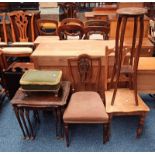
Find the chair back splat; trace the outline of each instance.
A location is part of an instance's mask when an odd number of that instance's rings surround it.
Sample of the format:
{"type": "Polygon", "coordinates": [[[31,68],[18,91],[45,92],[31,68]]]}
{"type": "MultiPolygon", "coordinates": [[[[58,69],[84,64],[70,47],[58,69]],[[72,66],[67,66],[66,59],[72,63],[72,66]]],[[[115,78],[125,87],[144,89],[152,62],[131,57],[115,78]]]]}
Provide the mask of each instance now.
{"type": "Polygon", "coordinates": [[[99,87],[101,71],[101,58],[99,57],[91,57],[88,55],[84,54],[82,55],[81,55],[77,58],[68,59],[68,64],[71,76],[72,76],[73,84],[73,89],[74,91],[87,90],[94,90],[99,92],[99,87]]]}
{"type": "Polygon", "coordinates": [[[11,29],[13,42],[17,42],[18,41],[23,42],[27,42],[31,40],[34,41],[34,29],[33,25],[34,19],[34,13],[32,13],[21,11],[15,11],[8,13],[8,14],[10,21],[11,25],[11,29]],[[27,32],[31,32],[31,34],[27,34],[29,33],[27,32]],[[29,30],[30,27],[30,31],[29,30]],[[19,41],[18,39],[19,37],[19,41]],[[29,36],[31,37],[28,37],[29,36]]]}

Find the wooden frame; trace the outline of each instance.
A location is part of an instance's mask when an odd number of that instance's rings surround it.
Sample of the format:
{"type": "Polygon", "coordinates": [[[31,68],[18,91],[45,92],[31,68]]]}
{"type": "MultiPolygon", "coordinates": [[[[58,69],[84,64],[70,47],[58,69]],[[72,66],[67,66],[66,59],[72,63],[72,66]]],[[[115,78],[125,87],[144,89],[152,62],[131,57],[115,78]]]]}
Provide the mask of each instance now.
{"type": "Polygon", "coordinates": [[[27,25],[30,25],[31,33],[31,37],[33,42],[35,40],[34,35],[34,13],[30,12],[18,11],[14,11],[12,12],[11,12],[7,14],[9,18],[11,25],[11,30],[13,42],[17,42],[17,41],[23,42],[27,42],[31,39],[29,38],[28,37],[28,29],[26,28],[30,27],[27,25]],[[19,41],[17,38],[17,36],[19,36],[19,41]],[[27,19],[30,18],[30,20],[27,19]]]}
{"type": "MultiPolygon", "coordinates": [[[[87,90],[93,89],[94,90],[100,94],[103,100],[103,104],[105,104],[105,92],[102,92],[102,95],[101,92],[99,90],[99,86],[101,71],[101,57],[92,57],[86,54],[82,54],[84,55],[81,55],[77,58],[72,58],[68,59],[68,64],[71,76],[73,81],[72,85],[73,89],[74,92],[83,90],[81,91],[83,92],[87,90]],[[96,68],[98,68],[98,71],[93,69],[93,65],[95,65],[96,68]],[[77,88],[77,84],[79,86],[83,85],[84,87],[77,88]],[[75,65],[77,68],[77,72],[75,75],[75,65]],[[79,77],[79,80],[77,81],[74,79],[78,79],[76,78],[79,77]],[[94,73],[96,76],[96,78],[93,77],[94,73]],[[94,88],[95,85],[95,90],[94,88]]],[[[110,131],[109,132],[110,127],[109,124],[110,126],[109,119],[108,121],[103,123],[104,134],[103,135],[103,143],[105,143],[109,141],[110,131]]],[[[69,145],[69,127],[70,122],[64,120],[64,127],[66,140],[67,148],[69,145]]],[[[91,122],[89,119],[89,123],[93,123],[95,122],[91,122]]],[[[76,124],[77,122],[71,121],[76,124]]]]}
{"type": "Polygon", "coordinates": [[[67,38],[67,36],[79,36],[79,39],[83,39],[82,38],[84,34],[84,26],[83,22],[78,19],[74,18],[68,18],[64,19],[61,23],[61,24],[58,29],[58,33],[60,40],[68,39],[67,38]]]}
{"type": "Polygon", "coordinates": [[[48,35],[46,36],[51,35],[57,35],[58,26],[58,22],[55,20],[48,20],[38,19],[37,22],[37,26],[39,33],[39,35],[48,35]],[[40,24],[46,24],[44,23],[49,23],[55,25],[55,31],[53,32],[44,32],[42,29],[42,25],[40,24]]]}
{"type": "MultiPolygon", "coordinates": [[[[7,38],[6,25],[6,20],[5,22],[6,14],[4,13],[0,13],[1,21],[3,33],[4,42],[7,43],[7,38]]],[[[0,37],[0,43],[2,41],[0,37]]]]}

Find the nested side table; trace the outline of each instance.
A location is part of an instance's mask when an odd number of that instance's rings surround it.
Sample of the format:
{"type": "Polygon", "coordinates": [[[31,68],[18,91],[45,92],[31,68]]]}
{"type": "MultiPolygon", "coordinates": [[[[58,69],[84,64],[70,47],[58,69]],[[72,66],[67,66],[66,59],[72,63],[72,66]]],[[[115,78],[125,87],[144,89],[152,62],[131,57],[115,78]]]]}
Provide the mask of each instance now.
{"type": "Polygon", "coordinates": [[[25,94],[20,87],[11,101],[12,104],[14,109],[15,114],[21,129],[24,137],[24,139],[34,139],[35,137],[34,129],[33,129],[29,114],[30,111],[32,110],[34,113],[34,117],[37,123],[38,122],[39,124],[40,121],[38,113],[38,110],[50,110],[54,109],[55,110],[56,122],[56,136],[62,136],[62,121],[63,109],[67,103],[68,98],[70,93],[70,82],[66,81],[62,81],[61,83],[61,87],[62,89],[57,97],[53,94],[45,92],[35,93],[29,94],[25,94]]]}
{"type": "Polygon", "coordinates": [[[130,86],[133,85],[135,100],[136,105],[138,105],[137,88],[137,71],[139,59],[140,54],[142,45],[144,28],[144,14],[148,11],[144,8],[138,8],[131,7],[127,8],[122,8],[117,10],[118,19],[116,31],[115,53],[115,61],[112,75],[111,80],[111,86],[114,81],[114,77],[115,79],[114,91],[111,103],[111,105],[113,105],[115,100],[116,94],[118,87],[119,80],[120,74],[128,74],[130,81],[129,79],[130,86]],[[132,40],[131,51],[129,61],[129,63],[125,65],[121,65],[122,63],[123,51],[123,47],[125,32],[129,30],[126,29],[127,21],[130,17],[131,18],[134,20],[134,27],[132,40]],[[137,48],[136,46],[136,40],[138,40],[137,48]],[[139,30],[139,34],[137,33],[139,30]]]}

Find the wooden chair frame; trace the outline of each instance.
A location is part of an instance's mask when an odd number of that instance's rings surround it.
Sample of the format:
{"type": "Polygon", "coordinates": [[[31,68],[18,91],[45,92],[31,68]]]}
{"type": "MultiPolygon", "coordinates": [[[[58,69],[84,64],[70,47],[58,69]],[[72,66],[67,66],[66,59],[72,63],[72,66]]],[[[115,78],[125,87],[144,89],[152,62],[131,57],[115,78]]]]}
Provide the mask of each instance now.
{"type": "Polygon", "coordinates": [[[39,33],[39,35],[49,35],[49,36],[53,35],[57,35],[58,26],[58,22],[55,20],[49,20],[45,19],[47,20],[42,19],[38,19],[37,22],[37,26],[39,33]],[[55,25],[56,29],[54,32],[44,32],[41,28],[41,24],[43,23],[50,23],[55,25]]]}
{"type": "MultiPolygon", "coordinates": [[[[108,84],[110,84],[109,71],[109,65],[110,67],[109,58],[110,56],[115,57],[115,50],[114,48],[110,49],[109,50],[108,46],[106,46],[105,53],[105,66],[104,73],[105,77],[104,81],[105,83],[104,82],[105,88],[105,90],[108,90],[108,84]]],[[[124,48],[123,51],[122,61],[121,65],[124,65],[126,63],[128,64],[128,62],[126,62],[126,58],[128,59],[128,56],[129,58],[131,52],[129,51],[132,49],[128,48],[124,48]]],[[[121,76],[123,77],[118,80],[125,82],[129,82],[129,77],[125,75],[123,76],[121,76]]],[[[131,82],[130,85],[131,87],[131,82]]]]}
{"type": "Polygon", "coordinates": [[[106,40],[108,40],[109,39],[110,25],[108,21],[98,20],[89,20],[85,22],[85,39],[89,39],[89,36],[92,34],[99,34],[103,35],[103,39],[106,40]]]}
{"type": "Polygon", "coordinates": [[[78,19],[74,18],[66,18],[68,19],[64,19],[61,23],[61,24],[58,29],[58,33],[60,40],[67,39],[67,36],[79,36],[79,39],[83,39],[82,38],[84,34],[84,26],[83,22],[78,19]]]}
{"type": "Polygon", "coordinates": [[[11,29],[13,42],[17,42],[18,41],[17,39],[17,35],[16,35],[17,33],[15,32],[17,28],[17,30],[19,35],[19,41],[22,42],[28,42],[29,40],[28,36],[28,32],[27,28],[29,23],[30,25],[31,31],[31,33],[32,41],[36,40],[34,38],[34,24],[33,26],[34,20],[34,13],[30,12],[18,11],[14,11],[12,12],[11,12],[7,14],[9,18],[11,25],[11,29]],[[30,23],[29,22],[28,17],[32,18],[30,19],[30,23]]]}
{"type": "MultiPolygon", "coordinates": [[[[2,18],[1,22],[3,30],[3,34],[4,42],[7,43],[7,37],[6,24],[5,17],[6,19],[6,14],[4,13],[0,13],[0,17],[2,18]]],[[[0,37],[0,41],[1,43],[1,39],[0,37]]]]}
{"type": "MultiPolygon", "coordinates": [[[[101,71],[101,57],[90,57],[90,56],[86,54],[82,54],[84,55],[80,55],[78,58],[74,58],[68,59],[68,63],[69,69],[72,79],[72,83],[73,91],[80,91],[76,88],[76,84],[75,75],[77,79],[77,76],[72,72],[76,70],[75,69],[74,67],[76,66],[78,70],[77,72],[80,78],[80,80],[78,84],[80,84],[84,85],[84,91],[86,88],[87,90],[86,85],[93,86],[90,88],[94,88],[94,83],[95,81],[96,87],[95,91],[99,92],[99,87],[101,71]],[[94,72],[93,65],[96,65],[98,69],[98,72],[94,72]],[[93,77],[94,77],[93,74],[94,73],[96,74],[96,78],[94,81],[93,77]]],[[[103,123],[104,134],[103,137],[103,141],[105,144],[108,140],[109,142],[109,137],[110,131],[109,133],[110,128],[110,124],[109,122],[107,123],[103,123]]],[[[67,146],[69,146],[69,132],[68,123],[65,122],[64,124],[65,134],[67,146]]],[[[105,104],[105,93],[101,92],[104,94],[103,97],[103,104],[105,104]]]]}

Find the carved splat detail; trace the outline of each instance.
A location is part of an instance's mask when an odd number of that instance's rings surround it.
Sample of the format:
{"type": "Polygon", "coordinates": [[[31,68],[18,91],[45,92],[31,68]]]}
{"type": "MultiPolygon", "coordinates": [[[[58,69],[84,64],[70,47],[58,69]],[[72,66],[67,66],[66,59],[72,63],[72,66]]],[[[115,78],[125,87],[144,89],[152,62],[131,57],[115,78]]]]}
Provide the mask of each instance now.
{"type": "Polygon", "coordinates": [[[28,41],[27,34],[28,19],[27,18],[24,12],[20,12],[16,14],[15,18],[15,22],[17,25],[19,31],[20,37],[20,41],[28,41]]]}
{"type": "Polygon", "coordinates": [[[99,89],[100,78],[101,72],[101,58],[99,57],[92,57],[86,54],[82,54],[84,55],[81,55],[77,58],[72,58],[68,59],[68,63],[69,69],[71,75],[72,81],[72,90],[75,91],[75,89],[79,91],[80,90],[93,90],[98,91],[99,89]]]}
{"type": "Polygon", "coordinates": [[[91,79],[92,71],[92,63],[91,59],[87,56],[82,56],[84,57],[79,58],[78,63],[78,68],[80,76],[81,83],[82,82],[86,82],[90,80],[91,79]]]}

